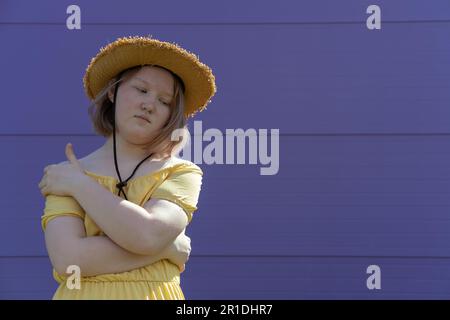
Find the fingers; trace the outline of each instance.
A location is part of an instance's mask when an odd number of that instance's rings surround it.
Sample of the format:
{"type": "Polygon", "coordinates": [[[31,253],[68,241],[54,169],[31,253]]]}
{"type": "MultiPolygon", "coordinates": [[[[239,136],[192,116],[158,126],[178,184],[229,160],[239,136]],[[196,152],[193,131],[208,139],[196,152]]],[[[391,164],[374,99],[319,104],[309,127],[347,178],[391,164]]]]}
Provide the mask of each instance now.
{"type": "Polygon", "coordinates": [[[38,186],[41,191],[41,194],[44,196],[46,196],[47,192],[46,179],[45,175],[42,180],[40,182],[38,186]]]}
{"type": "Polygon", "coordinates": [[[39,187],[45,180],[47,175],[47,171],[54,165],[49,165],[45,167],[43,171],[44,173],[44,174],[39,184],[39,187]]]}
{"type": "Polygon", "coordinates": [[[47,187],[44,183],[41,187],[42,182],[40,185],[41,194],[45,197],[48,193],[47,187]]]}
{"type": "Polygon", "coordinates": [[[44,198],[45,197],[49,194],[48,193],[45,188],[41,190],[41,194],[44,198]]]}
{"type": "Polygon", "coordinates": [[[71,143],[68,143],[66,146],[65,150],[66,156],[70,163],[77,166],[77,167],[81,169],[81,166],[74,152],[73,147],[71,143]]]}
{"type": "Polygon", "coordinates": [[[46,172],[54,166],[57,166],[55,164],[51,164],[47,166],[44,168],[44,173],[48,173],[46,172]]]}

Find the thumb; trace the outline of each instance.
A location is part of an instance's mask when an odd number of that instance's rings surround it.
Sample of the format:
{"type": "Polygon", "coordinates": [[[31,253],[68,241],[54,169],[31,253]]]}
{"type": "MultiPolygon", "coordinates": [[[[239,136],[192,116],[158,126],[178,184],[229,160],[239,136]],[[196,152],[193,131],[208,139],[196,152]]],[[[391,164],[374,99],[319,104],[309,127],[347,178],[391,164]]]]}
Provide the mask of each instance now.
{"type": "Polygon", "coordinates": [[[79,168],[81,169],[81,166],[79,162],[74,153],[72,144],[70,143],[69,142],[66,146],[65,150],[66,156],[70,163],[75,165],[79,168]]]}

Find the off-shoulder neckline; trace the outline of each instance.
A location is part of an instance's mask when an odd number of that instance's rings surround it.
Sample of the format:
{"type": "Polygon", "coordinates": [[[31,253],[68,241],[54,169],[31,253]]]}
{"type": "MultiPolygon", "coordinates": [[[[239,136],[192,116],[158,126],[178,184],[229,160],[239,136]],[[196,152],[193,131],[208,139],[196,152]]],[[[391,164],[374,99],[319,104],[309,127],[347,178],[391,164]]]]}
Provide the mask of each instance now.
{"type": "MultiPolygon", "coordinates": [[[[115,177],[106,175],[101,175],[88,170],[84,170],[84,172],[88,175],[93,176],[93,177],[105,180],[110,180],[119,182],[119,179],[115,177]]],[[[149,178],[149,177],[166,169],[167,168],[163,168],[153,172],[143,175],[131,178],[127,183],[131,183],[136,180],[144,178],[149,178]]]]}
{"type": "MultiPolygon", "coordinates": [[[[157,174],[159,174],[164,171],[171,168],[175,167],[176,165],[185,164],[187,163],[182,162],[176,162],[171,165],[167,165],[172,161],[168,161],[165,165],[157,170],[151,172],[143,175],[131,178],[127,183],[129,184],[133,182],[144,178],[148,178],[157,174]]],[[[113,181],[118,183],[119,179],[115,177],[107,175],[101,175],[93,172],[89,170],[83,170],[86,174],[96,178],[113,181]]]]}

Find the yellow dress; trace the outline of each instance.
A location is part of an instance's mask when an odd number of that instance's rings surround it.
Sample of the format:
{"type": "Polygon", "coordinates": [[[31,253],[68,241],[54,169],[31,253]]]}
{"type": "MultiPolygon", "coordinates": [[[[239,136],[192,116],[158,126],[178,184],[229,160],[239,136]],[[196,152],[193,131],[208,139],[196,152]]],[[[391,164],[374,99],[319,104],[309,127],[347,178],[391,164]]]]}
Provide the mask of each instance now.
{"type": "MultiPolygon", "coordinates": [[[[168,260],[164,259],[147,266],[121,273],[108,274],[86,277],[81,277],[80,289],[71,289],[66,285],[67,275],[60,275],[53,268],[53,277],[60,284],[53,297],[53,300],[70,299],[106,299],[123,300],[127,299],[140,300],[153,300],[157,299],[184,300],[185,298],[180,286],[180,269],[168,260]]],[[[124,189],[129,201],[142,206],[151,198],[164,199],[175,203],[183,208],[187,215],[189,224],[195,211],[201,187],[203,172],[198,166],[189,161],[178,158],[172,157],[161,169],[150,174],[130,179],[124,189]]],[[[83,219],[87,236],[105,235],[74,198],[67,196],[46,195],[44,213],[41,218],[41,224],[44,232],[49,221],[59,216],[74,216],[83,219]]],[[[89,171],[83,171],[113,193],[117,195],[116,183],[120,182],[116,178],[109,176],[102,176],[89,171]]]]}

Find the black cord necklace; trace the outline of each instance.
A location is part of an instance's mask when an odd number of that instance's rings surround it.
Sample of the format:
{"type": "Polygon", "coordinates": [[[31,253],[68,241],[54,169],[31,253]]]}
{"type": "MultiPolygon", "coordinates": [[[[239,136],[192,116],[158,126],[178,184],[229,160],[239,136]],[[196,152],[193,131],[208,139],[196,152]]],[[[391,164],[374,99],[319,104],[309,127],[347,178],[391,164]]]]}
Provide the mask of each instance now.
{"type": "MultiPolygon", "coordinates": [[[[118,88],[118,84],[116,84],[114,96],[113,107],[113,138],[114,144],[113,142],[114,154],[114,160],[116,172],[119,178],[120,182],[116,184],[116,186],[119,190],[117,196],[118,194],[119,197],[122,192],[124,196],[127,201],[128,199],[123,189],[127,184],[127,183],[133,176],[137,170],[140,165],[146,160],[151,157],[154,153],[152,153],[141,161],[135,168],[130,176],[124,181],[123,182],[118,168],[117,158],[116,145],[116,136],[115,134],[116,130],[115,121],[116,123],[115,117],[116,119],[116,107],[115,109],[117,99],[116,99],[118,88]]],[[[120,74],[118,78],[120,79],[120,74]]]]}

